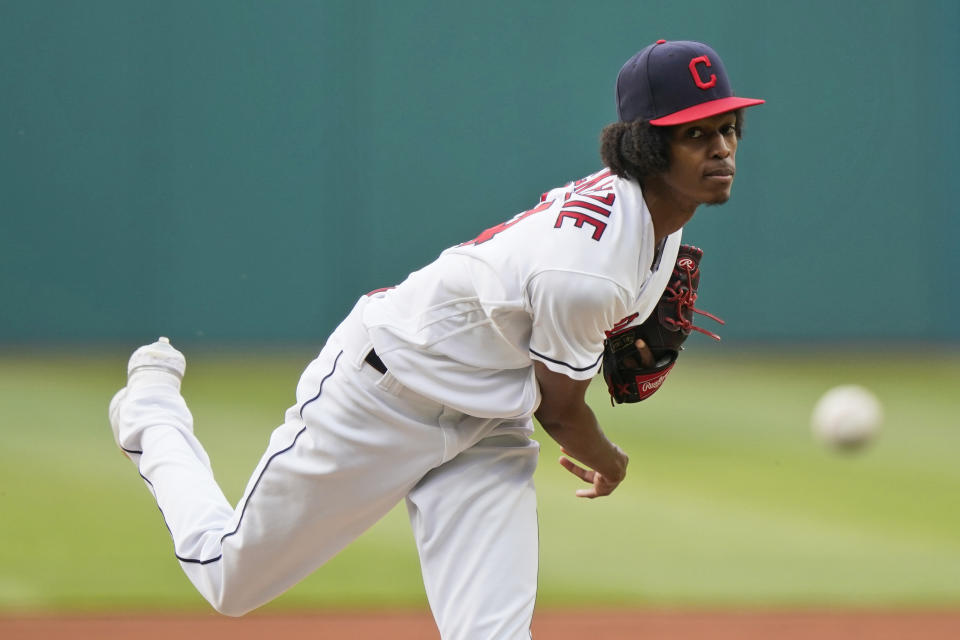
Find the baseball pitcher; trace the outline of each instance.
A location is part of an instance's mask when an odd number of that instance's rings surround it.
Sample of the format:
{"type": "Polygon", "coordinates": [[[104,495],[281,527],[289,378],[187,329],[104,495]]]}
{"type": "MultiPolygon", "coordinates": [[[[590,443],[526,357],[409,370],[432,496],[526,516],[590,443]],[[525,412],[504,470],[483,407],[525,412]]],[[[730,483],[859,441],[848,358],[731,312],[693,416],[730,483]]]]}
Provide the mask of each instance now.
{"type": "Polygon", "coordinates": [[[538,456],[533,419],[564,449],[561,464],[584,484],[575,494],[590,499],[611,494],[625,478],[629,457],[607,438],[584,399],[587,386],[601,368],[614,402],[636,402],[656,393],[675,364],[682,343],[694,326],[702,251],[681,243],[682,228],[701,204],[721,204],[730,197],[744,108],[763,101],[735,96],[718,53],[698,42],[660,40],[637,53],[621,69],[615,86],[619,120],[601,132],[602,171],[546,192],[530,209],[450,249],[396,286],[362,296],[300,377],[295,401],[274,433],[237,506],[230,506],[214,479],[207,454],[194,433],[192,416],[180,392],[186,366],[185,357],[164,338],[136,350],[129,360],[127,385],[111,401],[108,414],[117,443],[135,465],[157,502],[174,542],[174,553],[190,580],[216,610],[235,617],[266,603],[325,563],[402,500],[406,502],[432,611],[444,640],[528,639],[537,587],[538,537],[533,475],[538,456]]]}

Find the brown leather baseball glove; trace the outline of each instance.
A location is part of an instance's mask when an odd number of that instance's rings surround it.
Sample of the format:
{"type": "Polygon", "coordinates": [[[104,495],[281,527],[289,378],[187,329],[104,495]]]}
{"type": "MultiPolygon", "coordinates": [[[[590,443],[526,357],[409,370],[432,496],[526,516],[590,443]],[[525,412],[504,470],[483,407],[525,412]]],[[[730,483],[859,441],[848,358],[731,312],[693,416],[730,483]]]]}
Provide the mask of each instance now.
{"type": "Polygon", "coordinates": [[[694,307],[700,278],[699,266],[703,253],[698,247],[681,245],[671,277],[655,309],[643,323],[608,335],[604,345],[603,372],[613,403],[633,403],[646,399],[660,388],[676,361],[683,343],[692,331],[698,331],[720,341],[719,335],[693,325],[693,314],[698,313],[723,324],[720,318],[694,307]],[[655,363],[651,366],[642,366],[640,352],[635,345],[639,338],[652,350],[655,363]]]}

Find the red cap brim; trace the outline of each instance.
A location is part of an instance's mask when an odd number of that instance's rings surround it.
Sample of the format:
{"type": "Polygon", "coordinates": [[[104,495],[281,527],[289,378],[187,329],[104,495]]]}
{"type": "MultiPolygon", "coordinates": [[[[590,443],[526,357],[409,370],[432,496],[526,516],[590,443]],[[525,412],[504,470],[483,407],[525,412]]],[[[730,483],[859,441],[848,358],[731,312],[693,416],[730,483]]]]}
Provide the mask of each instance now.
{"type": "Polygon", "coordinates": [[[650,121],[650,125],[661,126],[669,126],[687,123],[736,110],[741,108],[763,104],[765,100],[759,99],[745,98],[733,96],[716,100],[705,102],[650,121]]]}

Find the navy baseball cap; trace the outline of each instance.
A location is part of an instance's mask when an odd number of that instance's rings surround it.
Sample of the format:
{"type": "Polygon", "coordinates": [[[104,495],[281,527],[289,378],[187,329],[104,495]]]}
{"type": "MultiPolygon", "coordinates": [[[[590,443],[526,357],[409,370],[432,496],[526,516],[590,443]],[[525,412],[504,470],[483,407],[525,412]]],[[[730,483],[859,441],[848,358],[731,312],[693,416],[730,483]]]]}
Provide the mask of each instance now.
{"type": "Polygon", "coordinates": [[[734,96],[729,80],[720,57],[712,48],[699,42],[659,40],[640,51],[624,64],[619,73],[616,86],[617,107],[619,120],[623,122],[646,120],[656,126],[668,126],[686,123],[742,108],[762,104],[764,100],[734,96]]]}

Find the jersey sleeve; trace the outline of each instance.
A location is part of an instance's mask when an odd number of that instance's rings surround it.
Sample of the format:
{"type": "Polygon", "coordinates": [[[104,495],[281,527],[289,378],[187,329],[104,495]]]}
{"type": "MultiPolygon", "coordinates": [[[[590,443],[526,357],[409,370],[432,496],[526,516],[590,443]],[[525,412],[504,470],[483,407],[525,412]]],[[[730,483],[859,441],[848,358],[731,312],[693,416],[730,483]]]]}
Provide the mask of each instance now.
{"type": "Polygon", "coordinates": [[[557,271],[546,271],[532,278],[527,286],[527,299],[533,319],[530,343],[530,358],[544,363],[551,370],[577,380],[589,379],[597,373],[601,363],[605,334],[625,313],[624,293],[621,287],[607,279],[586,274],[557,271]]]}

